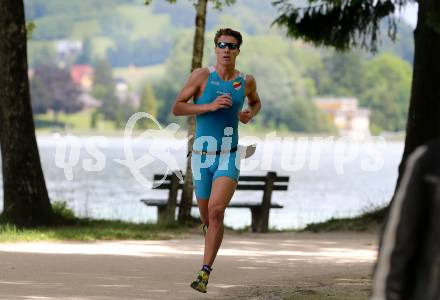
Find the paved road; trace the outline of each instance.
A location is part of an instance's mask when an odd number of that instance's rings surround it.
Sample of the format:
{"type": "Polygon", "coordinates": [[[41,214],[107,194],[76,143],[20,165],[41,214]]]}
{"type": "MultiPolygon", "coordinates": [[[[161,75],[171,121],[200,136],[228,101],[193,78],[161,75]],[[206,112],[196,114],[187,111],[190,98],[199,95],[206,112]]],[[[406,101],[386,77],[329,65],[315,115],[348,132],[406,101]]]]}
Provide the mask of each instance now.
{"type": "Polygon", "coordinates": [[[273,292],[269,298],[281,299],[281,291],[287,287],[308,285],[321,282],[325,278],[345,280],[369,275],[376,255],[376,236],[372,234],[342,233],[328,234],[295,233],[284,233],[280,234],[260,234],[226,235],[212,274],[208,288],[208,294],[201,294],[192,290],[189,286],[201,264],[202,250],[202,237],[193,236],[180,240],[158,241],[118,241],[85,243],[77,242],[49,243],[0,243],[0,300],[47,299],[103,300],[142,299],[263,299],[264,291],[269,290],[273,292]]]}

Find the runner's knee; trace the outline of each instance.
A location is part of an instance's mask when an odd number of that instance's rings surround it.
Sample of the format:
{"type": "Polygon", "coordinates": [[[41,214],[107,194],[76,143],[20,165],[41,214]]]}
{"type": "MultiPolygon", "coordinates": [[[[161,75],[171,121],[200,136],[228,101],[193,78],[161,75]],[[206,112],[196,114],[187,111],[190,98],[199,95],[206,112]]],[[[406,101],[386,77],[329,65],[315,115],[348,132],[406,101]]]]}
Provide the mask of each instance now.
{"type": "Polygon", "coordinates": [[[225,208],[218,206],[214,206],[209,209],[209,222],[212,224],[221,224],[223,223],[224,215],[225,208]]]}

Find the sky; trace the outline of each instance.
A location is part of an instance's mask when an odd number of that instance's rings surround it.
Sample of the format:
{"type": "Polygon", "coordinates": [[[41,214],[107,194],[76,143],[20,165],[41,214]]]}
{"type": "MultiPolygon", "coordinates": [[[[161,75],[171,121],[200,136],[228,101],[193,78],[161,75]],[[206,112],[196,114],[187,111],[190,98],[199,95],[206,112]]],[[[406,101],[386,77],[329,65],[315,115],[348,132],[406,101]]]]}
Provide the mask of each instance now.
{"type": "Polygon", "coordinates": [[[416,26],[417,20],[417,16],[418,4],[416,3],[411,3],[406,6],[401,15],[401,17],[405,19],[409,24],[415,28],[416,26]]]}

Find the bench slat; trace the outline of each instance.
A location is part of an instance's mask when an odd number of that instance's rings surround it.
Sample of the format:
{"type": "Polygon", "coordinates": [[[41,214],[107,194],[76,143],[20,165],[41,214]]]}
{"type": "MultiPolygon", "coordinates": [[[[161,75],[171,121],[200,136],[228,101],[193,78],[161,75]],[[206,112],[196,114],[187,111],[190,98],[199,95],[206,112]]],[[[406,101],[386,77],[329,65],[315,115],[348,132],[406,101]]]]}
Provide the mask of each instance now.
{"type": "MultiPolygon", "coordinates": [[[[167,190],[170,189],[171,184],[169,183],[164,183],[158,186],[154,187],[154,189],[165,190],[163,189],[167,190]]],[[[178,189],[182,189],[183,188],[183,184],[181,182],[178,186],[178,189]]]]}
{"type": "MultiPolygon", "coordinates": [[[[163,199],[141,199],[141,202],[148,206],[158,206],[165,207],[167,203],[167,200],[163,199]]],[[[227,206],[233,208],[247,208],[260,207],[262,203],[231,203],[227,206]]],[[[272,203],[270,207],[271,208],[283,208],[283,206],[279,204],[275,203],[272,203]]],[[[192,203],[193,208],[198,206],[196,203],[192,203]]],[[[176,206],[180,206],[180,203],[177,203],[176,206]]]]}
{"type": "MultiPolygon", "coordinates": [[[[260,191],[264,191],[266,185],[262,184],[243,184],[239,183],[236,189],[239,190],[249,190],[260,191]]],[[[273,189],[273,191],[285,191],[289,190],[287,185],[282,185],[274,184],[273,189]]],[[[154,188],[154,189],[163,190],[169,190],[171,185],[170,183],[163,183],[162,185],[155,187],[154,188]]],[[[183,189],[183,185],[181,182],[178,187],[179,189],[183,189]]]]}
{"type": "MultiPolygon", "coordinates": [[[[239,181],[260,181],[265,182],[266,176],[245,175],[240,175],[242,176],[239,176],[239,181]]],[[[289,182],[289,176],[278,176],[273,180],[276,182],[289,182]]],[[[164,174],[154,174],[154,180],[156,181],[161,180],[164,176],[164,174]]],[[[166,182],[171,180],[171,174],[167,174],[167,175],[164,180],[166,182]]],[[[185,175],[183,175],[183,178],[185,178],[185,175]]]]}
{"type": "MultiPolygon", "coordinates": [[[[246,175],[241,175],[243,176],[239,176],[239,181],[263,181],[263,183],[266,179],[266,176],[262,176],[246,175]]],[[[278,177],[274,178],[274,182],[288,182],[289,180],[289,176],[276,176],[278,177]]]]}
{"type": "MultiPolygon", "coordinates": [[[[261,207],[261,203],[231,203],[227,206],[229,207],[236,208],[248,208],[257,207],[261,207]]],[[[270,209],[271,208],[283,208],[283,206],[279,204],[275,203],[271,203],[270,209]]]]}
{"type": "MultiPolygon", "coordinates": [[[[245,190],[264,191],[265,189],[265,185],[259,184],[240,184],[239,182],[236,189],[239,190],[245,190]]],[[[286,185],[274,185],[272,190],[275,191],[286,191],[288,190],[288,186],[286,185]]]]}

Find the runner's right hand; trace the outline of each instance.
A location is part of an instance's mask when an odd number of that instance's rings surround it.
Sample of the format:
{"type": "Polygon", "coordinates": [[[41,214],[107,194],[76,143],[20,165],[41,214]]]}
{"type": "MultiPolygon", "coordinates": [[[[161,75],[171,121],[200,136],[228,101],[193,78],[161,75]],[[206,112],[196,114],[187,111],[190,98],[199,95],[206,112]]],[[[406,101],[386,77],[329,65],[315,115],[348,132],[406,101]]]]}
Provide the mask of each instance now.
{"type": "Polygon", "coordinates": [[[210,103],[209,111],[215,111],[221,108],[228,108],[232,106],[232,102],[231,98],[229,94],[225,94],[217,97],[214,101],[210,103]]]}

